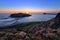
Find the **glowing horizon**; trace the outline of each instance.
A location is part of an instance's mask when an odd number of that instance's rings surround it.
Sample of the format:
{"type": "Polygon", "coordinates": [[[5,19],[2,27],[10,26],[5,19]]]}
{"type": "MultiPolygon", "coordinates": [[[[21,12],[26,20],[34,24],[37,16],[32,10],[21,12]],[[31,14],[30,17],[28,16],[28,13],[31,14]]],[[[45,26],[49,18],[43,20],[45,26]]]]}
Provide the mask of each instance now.
{"type": "Polygon", "coordinates": [[[18,12],[26,13],[37,12],[60,12],[60,10],[35,10],[29,9],[25,9],[23,10],[0,10],[0,13],[20,13],[18,12]]]}

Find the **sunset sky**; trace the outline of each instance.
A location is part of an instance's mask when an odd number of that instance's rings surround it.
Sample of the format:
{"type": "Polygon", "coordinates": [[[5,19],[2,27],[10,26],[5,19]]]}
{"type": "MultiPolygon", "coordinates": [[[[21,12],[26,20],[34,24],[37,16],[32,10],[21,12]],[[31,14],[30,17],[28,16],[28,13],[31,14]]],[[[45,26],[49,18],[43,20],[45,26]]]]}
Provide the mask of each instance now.
{"type": "Polygon", "coordinates": [[[60,0],[0,0],[0,12],[13,12],[11,13],[16,12],[27,12],[25,13],[34,12],[60,12],[60,0]]]}

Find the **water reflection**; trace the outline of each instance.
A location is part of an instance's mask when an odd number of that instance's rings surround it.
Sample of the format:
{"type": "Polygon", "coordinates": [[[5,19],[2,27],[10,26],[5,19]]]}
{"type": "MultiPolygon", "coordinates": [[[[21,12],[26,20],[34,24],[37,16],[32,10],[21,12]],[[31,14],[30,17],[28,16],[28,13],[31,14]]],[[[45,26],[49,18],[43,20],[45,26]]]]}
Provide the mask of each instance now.
{"type": "Polygon", "coordinates": [[[41,15],[43,14],[39,15],[40,14],[36,15],[33,15],[29,17],[26,17],[19,19],[19,22],[31,22],[42,21],[46,21],[51,19],[55,17],[57,15],[41,15]]]}

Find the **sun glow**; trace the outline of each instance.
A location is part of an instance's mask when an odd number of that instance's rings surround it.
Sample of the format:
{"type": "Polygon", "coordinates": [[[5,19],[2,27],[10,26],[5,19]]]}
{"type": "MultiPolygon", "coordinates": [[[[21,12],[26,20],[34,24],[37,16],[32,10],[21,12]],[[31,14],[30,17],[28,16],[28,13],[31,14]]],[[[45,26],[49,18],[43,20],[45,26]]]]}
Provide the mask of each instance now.
{"type": "Polygon", "coordinates": [[[22,11],[28,14],[33,11],[29,9],[26,9],[22,11]]]}

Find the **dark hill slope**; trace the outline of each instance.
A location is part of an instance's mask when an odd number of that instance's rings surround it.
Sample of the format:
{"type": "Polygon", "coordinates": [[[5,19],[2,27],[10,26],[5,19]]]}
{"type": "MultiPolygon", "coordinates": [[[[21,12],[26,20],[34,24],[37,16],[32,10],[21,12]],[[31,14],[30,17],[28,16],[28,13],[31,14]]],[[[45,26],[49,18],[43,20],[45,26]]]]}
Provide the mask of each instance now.
{"type": "Polygon", "coordinates": [[[32,37],[30,37],[34,40],[60,40],[60,14],[59,12],[55,18],[45,22],[41,22],[40,24],[36,24],[35,26],[31,27],[31,30],[30,28],[28,32],[31,33],[32,37]]]}
{"type": "Polygon", "coordinates": [[[54,29],[60,28],[60,14],[59,12],[53,21],[54,21],[54,24],[52,26],[51,24],[51,28],[56,28],[54,29]]]}

